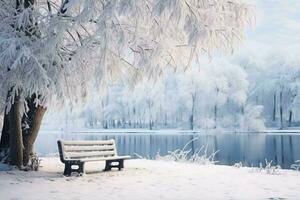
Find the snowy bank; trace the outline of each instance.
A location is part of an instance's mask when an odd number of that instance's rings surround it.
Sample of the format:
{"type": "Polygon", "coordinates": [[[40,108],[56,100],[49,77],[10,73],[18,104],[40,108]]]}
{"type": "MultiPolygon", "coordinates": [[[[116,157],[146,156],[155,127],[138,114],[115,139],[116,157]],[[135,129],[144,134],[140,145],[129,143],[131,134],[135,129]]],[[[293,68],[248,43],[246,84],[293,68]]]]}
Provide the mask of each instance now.
{"type": "Polygon", "coordinates": [[[0,171],[0,200],[17,200],[51,200],[55,199],[60,200],[79,199],[94,200],[105,199],[115,200],[151,200],[162,199],[166,200],[207,199],[277,199],[281,198],[288,199],[300,199],[300,173],[292,170],[277,170],[275,175],[267,174],[265,171],[259,172],[250,168],[238,168],[229,166],[207,165],[200,165],[167,161],[131,160],[125,162],[125,169],[121,171],[101,172],[104,167],[104,162],[87,163],[86,167],[87,173],[81,177],[64,177],[62,174],[64,165],[60,162],[58,158],[42,158],[41,169],[37,172],[7,171],[0,171]]]}

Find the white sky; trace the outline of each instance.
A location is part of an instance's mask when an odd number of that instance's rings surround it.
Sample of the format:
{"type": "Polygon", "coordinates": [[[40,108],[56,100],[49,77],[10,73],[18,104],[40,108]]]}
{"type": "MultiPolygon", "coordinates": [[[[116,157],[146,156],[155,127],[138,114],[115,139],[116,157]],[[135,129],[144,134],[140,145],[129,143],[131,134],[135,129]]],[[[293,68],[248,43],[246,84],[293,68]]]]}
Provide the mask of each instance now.
{"type": "Polygon", "coordinates": [[[296,57],[300,57],[300,37],[300,0],[248,0],[252,3],[256,5],[256,11],[257,21],[255,26],[247,31],[246,41],[237,50],[235,54],[241,54],[243,55],[248,54],[257,57],[265,56],[269,54],[279,54],[286,58],[289,57],[295,58],[296,57]]]}

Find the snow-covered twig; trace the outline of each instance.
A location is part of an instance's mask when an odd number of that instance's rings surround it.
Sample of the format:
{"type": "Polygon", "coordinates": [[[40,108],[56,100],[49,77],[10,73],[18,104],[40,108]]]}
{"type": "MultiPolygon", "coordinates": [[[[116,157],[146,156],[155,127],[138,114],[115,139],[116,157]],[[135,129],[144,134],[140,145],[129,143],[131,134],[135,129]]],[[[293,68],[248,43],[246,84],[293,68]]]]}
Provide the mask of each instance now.
{"type": "Polygon", "coordinates": [[[300,171],[300,160],[296,160],[294,164],[291,165],[291,168],[297,171],[300,171]]]}
{"type": "Polygon", "coordinates": [[[270,160],[272,161],[268,161],[266,158],[265,161],[265,168],[261,162],[259,163],[259,167],[257,168],[253,167],[253,164],[252,167],[252,171],[259,172],[267,171],[265,172],[268,174],[273,174],[271,175],[278,174],[278,170],[282,169],[281,168],[281,166],[280,165],[272,166],[272,162],[274,161],[270,160]]]}

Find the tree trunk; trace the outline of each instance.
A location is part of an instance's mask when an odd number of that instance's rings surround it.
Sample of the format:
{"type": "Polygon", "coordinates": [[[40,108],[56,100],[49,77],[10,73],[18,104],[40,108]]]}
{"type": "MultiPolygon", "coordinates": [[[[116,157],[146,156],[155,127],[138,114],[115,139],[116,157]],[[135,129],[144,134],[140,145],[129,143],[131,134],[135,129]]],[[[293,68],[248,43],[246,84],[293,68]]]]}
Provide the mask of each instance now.
{"type": "Polygon", "coordinates": [[[245,113],[245,108],[244,103],[241,108],[241,114],[244,115],[245,113]]]}
{"type": "Polygon", "coordinates": [[[9,117],[10,119],[9,113],[7,114],[5,112],[4,116],[4,119],[2,131],[1,135],[0,144],[0,149],[8,149],[9,147],[9,117]]]}
{"type": "Polygon", "coordinates": [[[137,124],[136,110],[134,106],[133,108],[133,128],[136,128],[137,124]]]}
{"type": "Polygon", "coordinates": [[[214,107],[214,118],[215,124],[214,128],[217,128],[217,121],[218,111],[217,102],[214,107]]]}
{"type": "Polygon", "coordinates": [[[41,124],[43,117],[47,109],[40,106],[36,107],[33,104],[33,107],[31,107],[27,115],[30,119],[31,121],[30,122],[29,129],[28,129],[24,132],[23,133],[23,141],[24,145],[23,160],[23,165],[26,166],[28,165],[30,159],[33,154],[33,146],[36,140],[41,124]]]}
{"type": "Polygon", "coordinates": [[[5,112],[4,115],[4,120],[2,130],[0,142],[0,162],[4,162],[7,163],[9,158],[9,142],[10,144],[9,137],[9,127],[10,113],[6,114],[5,112]]]}
{"type": "Polygon", "coordinates": [[[274,92],[273,101],[273,114],[272,119],[273,117],[273,122],[277,121],[276,120],[276,91],[274,92]]]}
{"type": "Polygon", "coordinates": [[[103,127],[104,129],[108,129],[108,124],[107,120],[103,120],[103,127]]]}
{"type": "Polygon", "coordinates": [[[280,91],[280,127],[282,130],[283,126],[283,93],[284,92],[280,91]]]}
{"type": "Polygon", "coordinates": [[[216,88],[216,100],[214,108],[214,120],[215,124],[214,127],[216,130],[217,126],[218,112],[218,100],[219,92],[219,88],[216,88]]]}
{"type": "Polygon", "coordinates": [[[152,130],[153,129],[152,124],[153,126],[152,121],[152,102],[149,100],[147,100],[149,112],[149,129],[152,130]]]}
{"type": "Polygon", "coordinates": [[[20,109],[21,103],[18,96],[15,97],[15,101],[10,110],[9,113],[4,116],[4,121],[1,138],[0,147],[5,149],[9,149],[8,157],[5,160],[9,161],[9,164],[16,166],[19,168],[27,167],[30,161],[32,157],[33,153],[33,146],[38,134],[43,117],[46,109],[40,106],[36,107],[34,102],[37,95],[32,95],[31,98],[26,100],[28,107],[28,112],[21,117],[20,109]]]}
{"type": "Polygon", "coordinates": [[[196,95],[192,94],[192,110],[190,118],[190,129],[193,130],[194,130],[194,123],[195,109],[195,105],[196,95]]]}
{"type": "MultiPolygon", "coordinates": [[[[6,111],[7,107],[6,106],[4,113],[4,118],[1,136],[0,143],[0,150],[4,150],[7,151],[9,147],[9,130],[10,132],[9,128],[10,128],[9,124],[11,112],[7,113],[6,114],[7,110],[6,111]]],[[[11,92],[11,90],[10,90],[7,95],[6,101],[8,101],[8,98],[11,92]]],[[[0,162],[1,160],[3,158],[0,158],[0,162]]]]}
{"type": "Polygon", "coordinates": [[[293,126],[292,125],[292,115],[293,113],[291,109],[289,112],[289,127],[293,126]]]}
{"type": "Polygon", "coordinates": [[[191,115],[189,121],[190,119],[190,130],[194,130],[194,123],[193,125],[194,118],[193,114],[191,115]]]}
{"type": "Polygon", "coordinates": [[[152,130],[153,129],[152,124],[152,120],[150,118],[149,123],[149,130],[152,130]]]}
{"type": "Polygon", "coordinates": [[[9,127],[10,131],[9,140],[9,162],[10,164],[18,167],[18,168],[22,168],[23,164],[23,147],[22,130],[21,125],[20,106],[21,102],[20,101],[18,96],[17,96],[14,103],[11,108],[9,118],[9,127]]]}

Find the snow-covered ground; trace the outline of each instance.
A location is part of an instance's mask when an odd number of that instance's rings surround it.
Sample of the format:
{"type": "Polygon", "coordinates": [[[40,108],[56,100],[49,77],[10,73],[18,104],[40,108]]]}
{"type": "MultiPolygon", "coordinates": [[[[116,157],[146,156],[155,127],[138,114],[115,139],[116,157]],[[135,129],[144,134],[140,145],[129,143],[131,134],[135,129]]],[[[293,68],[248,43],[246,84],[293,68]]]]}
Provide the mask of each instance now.
{"type": "Polygon", "coordinates": [[[103,162],[88,163],[86,166],[87,174],[81,177],[65,177],[62,175],[63,165],[57,158],[43,158],[41,171],[35,172],[9,171],[0,171],[0,199],[3,200],[68,200],[104,200],[108,199],[113,200],[154,200],[158,199],[171,200],[222,199],[300,199],[300,173],[295,171],[287,170],[280,170],[275,174],[267,174],[265,171],[259,172],[250,168],[237,168],[228,166],[206,165],[200,165],[185,163],[177,163],[169,161],[131,160],[125,162],[125,169],[121,171],[102,172],[101,170],[104,166],[103,162]]]}

